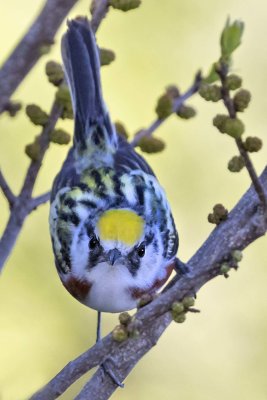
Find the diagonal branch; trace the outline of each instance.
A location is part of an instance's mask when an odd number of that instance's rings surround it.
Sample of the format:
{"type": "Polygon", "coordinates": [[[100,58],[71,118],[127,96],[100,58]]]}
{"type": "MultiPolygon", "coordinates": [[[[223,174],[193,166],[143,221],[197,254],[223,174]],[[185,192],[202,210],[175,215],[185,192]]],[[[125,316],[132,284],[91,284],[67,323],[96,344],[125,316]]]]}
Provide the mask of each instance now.
{"type": "MultiPolygon", "coordinates": [[[[236,249],[242,250],[258,238],[266,233],[267,227],[259,206],[259,201],[255,190],[252,186],[244,195],[231,212],[227,220],[216,227],[202,246],[188,262],[189,272],[179,279],[173,278],[172,286],[151,303],[137,312],[135,316],[141,323],[140,336],[136,339],[129,339],[119,344],[112,340],[112,335],[110,334],[76,359],[70,363],[38,393],[32,396],[31,400],[54,400],[85,373],[97,365],[101,365],[105,359],[111,357],[114,362],[114,373],[119,380],[123,381],[143,355],[148,352],[171,322],[171,317],[169,311],[173,302],[182,299],[193,292],[195,293],[210,280],[221,274],[220,269],[222,263],[229,261],[231,252],[236,249]]],[[[95,399],[102,400],[108,399],[117,387],[108,375],[103,375],[103,370],[99,369],[76,398],[76,400],[91,400],[95,399]]],[[[267,194],[267,166],[259,179],[267,194]]]]}
{"type": "MultiPolygon", "coordinates": [[[[172,113],[176,113],[179,110],[186,100],[190,98],[192,96],[198,91],[201,81],[201,74],[202,73],[198,72],[195,77],[194,81],[192,85],[184,94],[179,96],[175,101],[174,99],[173,109],[172,113]]],[[[136,134],[134,138],[131,142],[132,147],[136,147],[141,138],[151,136],[155,131],[157,129],[162,125],[171,114],[169,116],[163,119],[157,119],[146,129],[144,129],[137,134],[136,134]]]]}
{"type": "Polygon", "coordinates": [[[42,55],[42,50],[43,46],[50,46],[54,41],[54,37],[60,25],[72,7],[76,4],[78,0],[47,0],[39,15],[12,53],[3,65],[0,71],[0,114],[4,111],[5,105],[9,102],[10,98],[19,85],[42,55]]]}
{"type": "Polygon", "coordinates": [[[94,32],[96,32],[98,29],[103,19],[105,18],[108,11],[109,5],[109,0],[92,0],[91,11],[92,12],[92,16],[91,25],[94,32]]]}

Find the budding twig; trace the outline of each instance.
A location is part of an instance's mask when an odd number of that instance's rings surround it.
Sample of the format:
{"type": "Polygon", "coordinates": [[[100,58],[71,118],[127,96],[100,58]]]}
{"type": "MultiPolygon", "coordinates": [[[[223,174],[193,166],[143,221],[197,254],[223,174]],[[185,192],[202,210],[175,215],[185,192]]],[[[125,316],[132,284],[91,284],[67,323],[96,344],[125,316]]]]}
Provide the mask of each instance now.
{"type": "Polygon", "coordinates": [[[92,12],[92,16],[91,25],[94,32],[96,32],[103,19],[104,19],[108,11],[109,3],[109,1],[107,0],[100,0],[96,1],[94,0],[93,3],[92,12]]]}
{"type": "MultiPolygon", "coordinates": [[[[198,72],[195,77],[194,81],[192,85],[185,93],[181,95],[176,99],[174,100],[173,105],[173,113],[175,113],[179,110],[186,100],[192,96],[198,91],[201,81],[201,74],[202,73],[198,72]]],[[[155,130],[165,122],[169,116],[168,117],[161,119],[157,119],[146,129],[144,129],[137,134],[136,134],[134,138],[130,143],[133,147],[137,146],[141,138],[146,137],[150,137],[155,131],[155,130]]]]}
{"type": "Polygon", "coordinates": [[[13,205],[16,198],[16,197],[13,193],[8,184],[4,176],[3,175],[1,169],[0,172],[0,187],[9,204],[9,206],[11,209],[13,205]]]}
{"type": "MultiPolygon", "coordinates": [[[[263,209],[265,215],[267,212],[267,200],[264,191],[264,189],[258,177],[253,164],[249,156],[249,155],[245,149],[244,144],[241,138],[236,138],[235,141],[239,151],[244,161],[245,165],[256,191],[263,209]]],[[[222,62],[221,62],[220,66],[216,72],[217,72],[220,78],[222,86],[221,92],[223,101],[225,106],[228,111],[229,117],[235,119],[236,117],[236,112],[233,101],[230,96],[229,90],[226,84],[226,79],[228,71],[228,66],[222,62]]]]}
{"type": "Polygon", "coordinates": [[[36,63],[43,54],[44,47],[49,48],[53,42],[55,34],[65,17],[78,0],[47,0],[42,10],[25,35],[0,69],[0,114],[4,111],[7,103],[14,92],[36,63]]]}
{"type": "Polygon", "coordinates": [[[31,202],[31,206],[32,210],[34,210],[42,204],[46,203],[50,198],[50,191],[34,198],[32,198],[31,202]]]}

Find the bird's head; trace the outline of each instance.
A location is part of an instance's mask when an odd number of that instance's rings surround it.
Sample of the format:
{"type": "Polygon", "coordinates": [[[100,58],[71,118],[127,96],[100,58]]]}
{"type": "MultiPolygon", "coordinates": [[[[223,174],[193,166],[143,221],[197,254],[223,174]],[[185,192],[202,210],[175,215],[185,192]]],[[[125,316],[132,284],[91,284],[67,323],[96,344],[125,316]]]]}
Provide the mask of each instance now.
{"type": "Polygon", "coordinates": [[[83,278],[105,264],[105,268],[109,269],[111,273],[120,273],[125,275],[129,275],[141,284],[149,284],[151,280],[155,278],[157,272],[166,261],[166,255],[164,255],[164,245],[158,224],[145,221],[143,216],[132,210],[123,208],[119,209],[112,209],[105,211],[101,214],[97,212],[94,217],[90,212],[90,217],[81,219],[76,221],[72,217],[72,223],[59,219],[57,225],[57,236],[58,240],[54,242],[54,247],[57,265],[62,272],[72,271],[76,276],[83,278]]]}
{"type": "Polygon", "coordinates": [[[131,210],[127,209],[111,209],[104,212],[97,218],[91,219],[81,227],[80,232],[74,237],[71,249],[71,257],[72,267],[77,271],[85,270],[89,272],[98,267],[98,265],[105,263],[109,267],[111,271],[119,270],[131,274],[134,278],[141,270],[143,274],[147,269],[153,270],[153,264],[158,263],[158,257],[160,253],[160,244],[156,232],[151,229],[145,222],[142,216],[131,210]]]}

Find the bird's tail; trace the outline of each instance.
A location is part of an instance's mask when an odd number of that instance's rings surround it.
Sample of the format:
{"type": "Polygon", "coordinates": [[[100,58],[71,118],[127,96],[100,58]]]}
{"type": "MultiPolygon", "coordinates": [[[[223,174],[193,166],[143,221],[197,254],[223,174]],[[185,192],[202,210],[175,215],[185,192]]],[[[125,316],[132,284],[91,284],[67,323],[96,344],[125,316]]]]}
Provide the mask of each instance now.
{"type": "Polygon", "coordinates": [[[105,105],[103,101],[100,78],[100,65],[98,48],[89,21],[85,18],[80,18],[68,22],[68,30],[62,40],[62,55],[65,73],[68,83],[70,89],[75,120],[74,146],[80,152],[90,152],[92,156],[96,152],[100,151],[106,154],[114,153],[117,145],[117,138],[115,130],[111,122],[105,105]]]}

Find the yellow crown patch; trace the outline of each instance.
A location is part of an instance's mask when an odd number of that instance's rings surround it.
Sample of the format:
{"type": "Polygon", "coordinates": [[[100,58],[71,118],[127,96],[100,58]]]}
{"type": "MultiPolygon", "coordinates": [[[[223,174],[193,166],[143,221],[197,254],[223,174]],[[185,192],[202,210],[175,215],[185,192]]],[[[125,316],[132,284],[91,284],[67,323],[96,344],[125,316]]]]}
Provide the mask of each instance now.
{"type": "Polygon", "coordinates": [[[128,245],[132,245],[136,243],[141,237],[143,233],[144,229],[144,223],[143,219],[134,212],[126,209],[115,209],[113,210],[109,210],[102,214],[98,222],[99,236],[101,240],[110,240],[119,241],[123,242],[128,245]]]}

